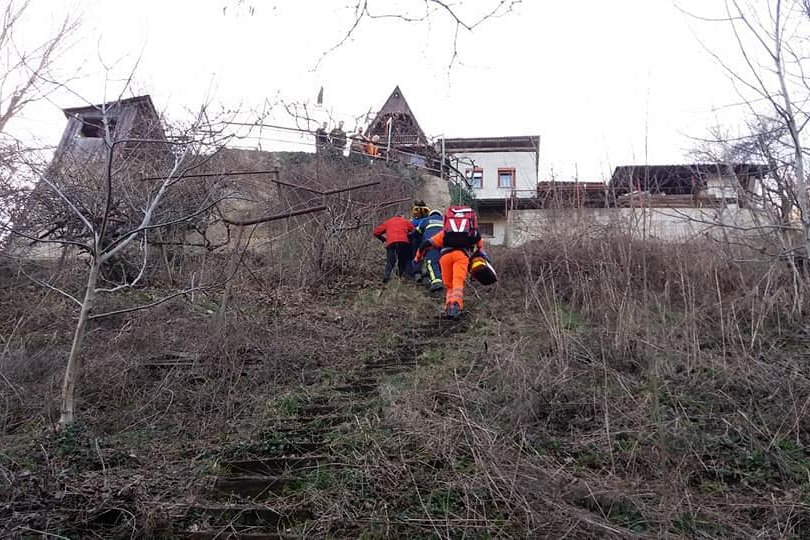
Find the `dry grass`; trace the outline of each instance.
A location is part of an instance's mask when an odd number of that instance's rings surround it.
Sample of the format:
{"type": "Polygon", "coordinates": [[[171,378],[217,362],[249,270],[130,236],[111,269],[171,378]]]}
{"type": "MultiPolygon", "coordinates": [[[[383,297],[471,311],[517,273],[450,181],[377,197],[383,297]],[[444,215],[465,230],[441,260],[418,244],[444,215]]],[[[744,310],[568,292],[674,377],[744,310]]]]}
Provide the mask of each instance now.
{"type": "MultiPolygon", "coordinates": [[[[205,496],[200,487],[222,459],[276,457],[280,421],[325,398],[350,408],[349,420],[329,430],[326,443],[332,467],[303,475],[271,504],[313,512],[295,531],[305,536],[368,537],[668,537],[802,537],[810,534],[810,460],[807,453],[809,386],[807,372],[806,288],[783,263],[736,263],[711,245],[646,243],[610,234],[600,238],[557,236],[494,255],[502,280],[496,287],[469,289],[469,317],[458,326],[437,319],[438,302],[408,284],[376,285],[383,255],[365,223],[335,235],[328,221],[301,221],[287,230],[277,252],[247,255],[230,286],[224,321],[218,317],[222,289],[97,323],[88,338],[80,425],[62,436],[53,433],[59,384],[70,336],[72,307],[62,299],[26,285],[26,278],[9,270],[2,275],[0,335],[3,339],[0,388],[0,529],[4,535],[43,530],[53,534],[152,535],[177,523],[170,510],[205,496]],[[407,365],[403,372],[375,376],[373,395],[343,394],[337,389],[368,377],[372,365],[407,365]]],[[[223,271],[230,256],[187,257],[172,275],[175,282],[223,271]]],[[[164,283],[158,273],[148,287],[109,301],[111,308],[159,297],[164,283]]],[[[380,213],[379,199],[340,205],[344,212],[366,203],[380,213]]]]}
{"type": "Polygon", "coordinates": [[[550,238],[500,257],[502,281],[497,290],[485,292],[475,311],[474,334],[457,344],[456,361],[397,398],[391,420],[425,451],[450,463],[463,459],[474,462],[473,474],[456,477],[458,496],[466,500],[477,497],[509,516],[515,531],[532,536],[584,535],[711,536],[744,537],[804,536],[810,527],[806,408],[810,401],[810,383],[803,367],[807,353],[807,335],[801,318],[806,309],[788,268],[776,265],[731,264],[707,246],[648,244],[620,237],[588,238],[550,238]]]}

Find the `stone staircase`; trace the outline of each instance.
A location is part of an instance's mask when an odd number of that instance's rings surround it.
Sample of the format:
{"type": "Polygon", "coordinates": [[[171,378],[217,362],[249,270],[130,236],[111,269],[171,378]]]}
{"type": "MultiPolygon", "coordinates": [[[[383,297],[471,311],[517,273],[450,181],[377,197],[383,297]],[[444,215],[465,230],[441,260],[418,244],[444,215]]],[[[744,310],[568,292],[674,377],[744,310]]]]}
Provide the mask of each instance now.
{"type": "Polygon", "coordinates": [[[274,419],[273,424],[263,432],[262,441],[254,445],[249,457],[225,458],[218,460],[213,476],[208,484],[200,489],[195,504],[187,506],[174,514],[174,526],[167,536],[197,540],[234,538],[257,539],[278,539],[333,536],[330,530],[352,529],[352,523],[334,523],[334,517],[319,516],[311,506],[298,504],[290,495],[300,491],[305,484],[319,483],[319,475],[326,477],[334,471],[344,471],[356,466],[346,460],[346,449],[336,442],[342,434],[354,432],[361,425],[370,425],[378,421],[380,406],[378,394],[381,383],[391,377],[406,374],[418,366],[419,352],[437,339],[464,328],[458,323],[442,323],[440,333],[434,332],[435,321],[426,321],[425,326],[404,330],[404,338],[411,350],[393,350],[383,357],[369,360],[356,369],[323,385],[313,385],[311,392],[305,389],[306,402],[296,404],[294,413],[274,419]]]}

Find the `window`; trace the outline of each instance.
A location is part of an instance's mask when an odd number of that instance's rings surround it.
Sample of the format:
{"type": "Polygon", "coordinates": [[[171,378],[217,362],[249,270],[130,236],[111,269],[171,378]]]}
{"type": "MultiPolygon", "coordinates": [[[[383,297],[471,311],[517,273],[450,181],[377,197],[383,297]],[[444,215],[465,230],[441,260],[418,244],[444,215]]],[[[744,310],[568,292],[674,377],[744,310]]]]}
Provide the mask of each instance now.
{"type": "Polygon", "coordinates": [[[498,169],[498,188],[506,188],[511,189],[514,187],[515,171],[514,169],[498,169]]]}
{"type": "Polygon", "coordinates": [[[470,187],[474,189],[483,189],[483,169],[479,168],[475,168],[473,169],[467,169],[466,172],[467,181],[470,187]]]}
{"type": "Polygon", "coordinates": [[[494,237],[494,223],[479,222],[478,226],[481,236],[490,238],[494,237]]]}
{"type": "MultiPolygon", "coordinates": [[[[79,137],[90,138],[103,138],[105,134],[104,122],[101,117],[84,117],[80,119],[82,123],[79,133],[79,137]]],[[[107,123],[111,136],[114,134],[116,123],[116,119],[107,117],[107,123]]]]}

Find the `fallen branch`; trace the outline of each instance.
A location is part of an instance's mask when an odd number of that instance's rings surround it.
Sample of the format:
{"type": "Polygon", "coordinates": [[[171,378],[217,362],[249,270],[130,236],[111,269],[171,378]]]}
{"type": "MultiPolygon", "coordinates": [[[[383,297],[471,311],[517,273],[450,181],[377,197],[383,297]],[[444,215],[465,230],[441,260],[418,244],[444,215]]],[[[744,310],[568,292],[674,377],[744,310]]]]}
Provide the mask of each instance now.
{"type": "Polygon", "coordinates": [[[258,218],[250,220],[231,220],[223,216],[221,218],[224,223],[237,226],[246,226],[258,224],[286,218],[318,212],[325,210],[327,206],[318,206],[295,211],[258,218]]]}

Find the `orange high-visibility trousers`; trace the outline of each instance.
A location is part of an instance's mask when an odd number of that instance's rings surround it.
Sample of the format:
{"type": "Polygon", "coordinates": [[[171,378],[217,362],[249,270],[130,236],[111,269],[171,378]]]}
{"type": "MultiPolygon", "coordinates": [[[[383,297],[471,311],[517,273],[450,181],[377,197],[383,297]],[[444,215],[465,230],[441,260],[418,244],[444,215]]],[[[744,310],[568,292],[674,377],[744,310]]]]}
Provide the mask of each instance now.
{"type": "Polygon", "coordinates": [[[463,288],[467,276],[469,264],[469,259],[466,253],[461,250],[453,250],[442,255],[439,262],[441,268],[442,280],[446,290],[446,296],[445,307],[456,301],[463,310],[463,288]]]}

